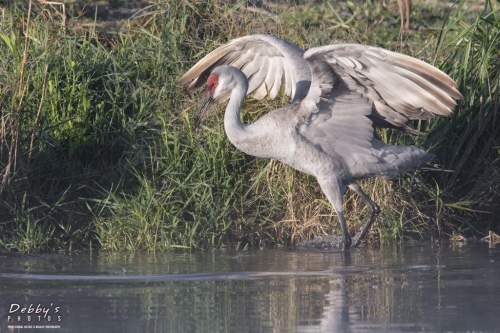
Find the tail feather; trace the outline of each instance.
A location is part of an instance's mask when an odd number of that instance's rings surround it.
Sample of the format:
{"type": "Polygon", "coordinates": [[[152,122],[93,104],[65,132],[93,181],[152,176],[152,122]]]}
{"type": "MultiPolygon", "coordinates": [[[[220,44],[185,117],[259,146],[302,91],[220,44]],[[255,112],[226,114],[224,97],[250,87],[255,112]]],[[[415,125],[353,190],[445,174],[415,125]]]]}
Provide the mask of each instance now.
{"type": "Polygon", "coordinates": [[[381,152],[382,153],[380,157],[386,162],[386,169],[380,177],[393,178],[402,173],[405,173],[413,170],[421,164],[434,160],[437,157],[433,154],[424,150],[414,147],[386,145],[381,152]]]}
{"type": "Polygon", "coordinates": [[[352,169],[352,176],[357,179],[375,177],[392,178],[396,177],[400,174],[413,170],[422,164],[436,159],[435,155],[422,149],[414,147],[389,145],[377,140],[373,143],[373,147],[371,150],[371,155],[377,159],[377,162],[367,163],[358,165],[352,169]]]}

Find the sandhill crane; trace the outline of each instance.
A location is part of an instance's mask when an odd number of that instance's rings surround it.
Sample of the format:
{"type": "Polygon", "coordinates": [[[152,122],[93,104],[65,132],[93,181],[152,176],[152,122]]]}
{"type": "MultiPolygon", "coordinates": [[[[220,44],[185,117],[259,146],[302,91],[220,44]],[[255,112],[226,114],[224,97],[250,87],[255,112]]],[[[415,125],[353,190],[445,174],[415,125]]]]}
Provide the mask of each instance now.
{"type": "Polygon", "coordinates": [[[229,140],[235,147],[252,156],[276,159],[302,172],[315,176],[321,188],[336,212],[342,229],[344,250],[358,246],[381,210],[357,185],[356,180],[374,177],[391,178],[415,168],[420,164],[432,159],[434,155],[415,147],[389,145],[381,141],[374,132],[373,126],[389,127],[408,132],[417,132],[406,124],[411,119],[425,119],[438,115],[449,116],[456,104],[454,100],[462,97],[451,78],[431,65],[411,57],[379,48],[356,44],[340,44],[317,47],[305,52],[290,42],[268,35],[252,35],[235,39],[211,52],[190,69],[179,81],[182,85],[193,80],[186,91],[192,91],[206,84],[207,96],[195,120],[195,127],[199,124],[209,106],[229,99],[224,116],[224,127],[229,140]],[[283,84],[285,94],[292,97],[292,103],[268,113],[251,124],[242,124],[240,111],[246,96],[274,98],[283,84]],[[355,239],[351,240],[343,213],[342,198],[347,186],[359,195],[370,209],[370,216],[355,239]]]}

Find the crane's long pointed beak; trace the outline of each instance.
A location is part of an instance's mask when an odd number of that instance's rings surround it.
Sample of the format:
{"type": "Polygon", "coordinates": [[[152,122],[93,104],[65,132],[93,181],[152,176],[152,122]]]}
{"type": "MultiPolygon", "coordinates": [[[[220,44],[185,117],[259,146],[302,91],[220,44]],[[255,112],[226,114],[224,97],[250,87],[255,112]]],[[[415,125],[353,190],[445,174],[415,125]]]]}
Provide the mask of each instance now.
{"type": "Polygon", "coordinates": [[[203,102],[199,112],[198,113],[195,119],[194,128],[194,129],[198,128],[202,120],[205,113],[208,109],[211,104],[214,100],[212,97],[212,95],[208,94],[208,95],[204,101],[203,102]]]}

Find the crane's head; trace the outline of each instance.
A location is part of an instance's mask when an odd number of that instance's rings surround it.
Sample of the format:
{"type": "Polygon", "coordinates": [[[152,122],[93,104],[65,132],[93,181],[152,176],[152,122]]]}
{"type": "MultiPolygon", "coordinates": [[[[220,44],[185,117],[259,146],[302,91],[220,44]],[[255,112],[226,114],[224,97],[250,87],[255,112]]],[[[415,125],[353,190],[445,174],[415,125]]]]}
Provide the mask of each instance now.
{"type": "Polygon", "coordinates": [[[235,88],[238,82],[243,82],[247,87],[248,85],[246,76],[240,70],[228,65],[224,65],[216,68],[212,71],[207,80],[207,95],[200,110],[197,115],[195,121],[195,128],[198,127],[205,113],[211,104],[215,103],[216,104],[226,101],[231,95],[232,90],[235,88]]]}

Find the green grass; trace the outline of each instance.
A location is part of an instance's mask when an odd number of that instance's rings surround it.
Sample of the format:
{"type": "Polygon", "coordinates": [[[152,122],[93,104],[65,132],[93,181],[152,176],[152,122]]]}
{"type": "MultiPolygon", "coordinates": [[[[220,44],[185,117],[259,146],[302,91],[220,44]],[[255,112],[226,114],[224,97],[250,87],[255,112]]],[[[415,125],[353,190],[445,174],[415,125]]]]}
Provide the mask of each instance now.
{"type": "MultiPolygon", "coordinates": [[[[438,179],[441,189],[439,193],[440,212],[453,215],[452,221],[462,229],[469,229],[479,233],[489,229],[498,228],[498,219],[496,215],[499,211],[500,205],[499,191],[500,187],[500,114],[499,110],[500,76],[500,9],[480,16],[472,25],[463,21],[462,12],[456,10],[452,12],[438,44],[438,52],[450,55],[443,67],[458,83],[464,98],[450,122],[440,121],[428,140],[436,148],[445,168],[455,171],[451,173],[442,173],[438,179]],[[454,35],[451,40],[446,41],[446,35],[454,35]]],[[[458,5],[465,6],[463,0],[458,5]]]]}
{"type": "MultiPolygon", "coordinates": [[[[403,52],[435,63],[456,79],[464,98],[452,119],[433,120],[419,125],[430,134],[426,137],[406,137],[390,131],[380,132],[389,142],[400,144],[415,144],[433,148],[446,171],[422,171],[402,176],[395,181],[369,180],[360,184],[382,207],[382,214],[375,224],[371,238],[393,239],[459,232],[474,236],[498,228],[499,194],[500,133],[498,124],[499,10],[483,15],[466,8],[469,2],[460,1],[444,23],[447,9],[415,1],[411,26],[425,28],[407,35],[400,34],[396,7],[382,8],[378,2],[360,1],[312,3],[271,8],[279,17],[278,23],[272,16],[246,11],[243,5],[231,7],[217,1],[197,2],[159,2],[149,6],[130,19],[118,21],[111,28],[101,23],[98,8],[76,17],[81,9],[77,4],[67,5],[68,17],[56,6],[33,5],[28,16],[28,4],[16,2],[6,8],[0,26],[0,174],[0,245],[21,252],[31,252],[96,246],[103,249],[160,251],[174,247],[209,247],[291,244],[313,236],[338,232],[337,220],[314,179],[277,162],[253,158],[238,151],[228,142],[222,127],[222,107],[211,111],[211,119],[199,130],[192,132],[192,117],[201,100],[200,95],[186,96],[176,82],[187,69],[205,54],[232,38],[252,33],[273,33],[305,48],[337,42],[360,42],[403,52]]],[[[353,234],[364,221],[367,211],[358,198],[348,194],[345,199],[348,221],[353,234]]],[[[282,98],[277,101],[247,101],[244,118],[248,123],[287,100],[282,98]]]]}

